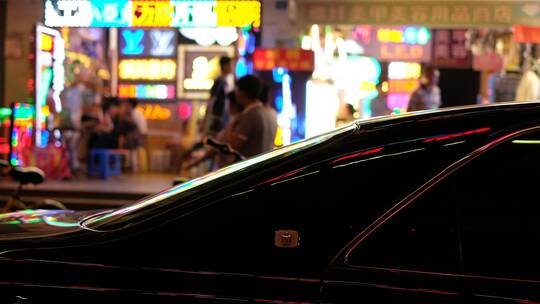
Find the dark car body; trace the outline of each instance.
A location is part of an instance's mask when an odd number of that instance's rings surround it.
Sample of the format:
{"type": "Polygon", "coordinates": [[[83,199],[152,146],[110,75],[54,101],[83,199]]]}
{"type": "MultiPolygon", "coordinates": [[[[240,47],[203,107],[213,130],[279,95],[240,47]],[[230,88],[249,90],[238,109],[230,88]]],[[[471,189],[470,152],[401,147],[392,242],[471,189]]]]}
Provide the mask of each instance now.
{"type": "Polygon", "coordinates": [[[0,303],[228,303],[232,302],[289,303],[540,303],[540,103],[517,103],[424,112],[362,121],[327,134],[253,158],[155,195],[133,205],[92,214],[67,211],[26,211],[0,216],[0,303]]]}

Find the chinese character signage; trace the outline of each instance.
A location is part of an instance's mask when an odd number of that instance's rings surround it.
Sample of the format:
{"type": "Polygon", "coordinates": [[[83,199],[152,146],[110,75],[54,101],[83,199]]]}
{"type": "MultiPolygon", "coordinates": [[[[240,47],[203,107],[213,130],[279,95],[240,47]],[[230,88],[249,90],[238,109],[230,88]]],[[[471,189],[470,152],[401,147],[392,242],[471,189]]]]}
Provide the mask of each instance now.
{"type": "Polygon", "coordinates": [[[234,57],[234,47],[211,46],[206,47],[195,45],[181,45],[179,49],[179,58],[178,60],[180,68],[178,71],[178,80],[177,84],[178,90],[177,98],[200,99],[208,99],[210,96],[210,90],[214,84],[214,80],[218,77],[220,73],[219,60],[221,56],[234,57]]]}
{"type": "Polygon", "coordinates": [[[286,48],[275,48],[267,49],[259,48],[261,49],[256,49],[253,55],[254,67],[255,70],[264,71],[268,71],[278,67],[286,68],[290,71],[307,71],[312,72],[314,69],[314,54],[312,51],[293,48],[288,49],[286,48]]]}
{"type": "MultiPolygon", "coordinates": [[[[540,43],[540,27],[522,26],[514,26],[512,29],[513,33],[513,37],[515,42],[524,43],[536,43],[536,44],[540,43]]],[[[540,6],[539,4],[539,8],[540,10],[540,6]]]]}
{"type": "Polygon", "coordinates": [[[382,61],[400,61],[429,62],[431,59],[431,47],[432,41],[431,32],[425,27],[417,27],[413,26],[401,27],[386,27],[358,26],[353,31],[352,36],[365,50],[364,55],[374,57],[382,61]]]}
{"type": "Polygon", "coordinates": [[[224,0],[113,0],[45,0],[45,25],[53,27],[217,27],[228,26],[239,27],[252,26],[256,28],[260,27],[261,17],[261,4],[259,0],[246,0],[240,1],[224,0]]]}
{"type": "Polygon", "coordinates": [[[298,11],[304,12],[299,17],[304,24],[338,24],[405,25],[409,24],[439,26],[510,26],[516,24],[536,26],[540,25],[540,4],[536,1],[493,1],[489,2],[480,0],[463,2],[451,1],[408,1],[381,1],[361,2],[341,1],[323,2],[311,0],[300,2],[298,11]]]}
{"type": "Polygon", "coordinates": [[[472,56],[470,51],[466,47],[466,30],[451,30],[441,29],[439,30],[434,30],[433,48],[432,57],[433,55],[432,65],[436,67],[445,68],[470,68],[472,64],[472,56]]]}

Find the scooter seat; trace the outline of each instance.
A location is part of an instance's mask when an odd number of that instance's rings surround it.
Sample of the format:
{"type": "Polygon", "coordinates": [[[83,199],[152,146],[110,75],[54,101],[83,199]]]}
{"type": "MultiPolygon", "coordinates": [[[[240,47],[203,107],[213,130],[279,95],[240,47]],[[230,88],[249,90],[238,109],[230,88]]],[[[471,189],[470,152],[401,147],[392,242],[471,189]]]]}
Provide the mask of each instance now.
{"type": "Polygon", "coordinates": [[[32,184],[36,185],[42,183],[45,179],[45,173],[40,169],[36,167],[15,167],[9,172],[14,179],[22,184],[32,184]]]}

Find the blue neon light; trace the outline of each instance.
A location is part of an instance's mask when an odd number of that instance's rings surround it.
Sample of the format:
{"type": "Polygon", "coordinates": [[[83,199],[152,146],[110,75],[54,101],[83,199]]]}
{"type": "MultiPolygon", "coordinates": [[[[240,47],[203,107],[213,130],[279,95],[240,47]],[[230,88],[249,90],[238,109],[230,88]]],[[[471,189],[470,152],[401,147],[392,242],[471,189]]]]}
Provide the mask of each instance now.
{"type": "Polygon", "coordinates": [[[144,36],[144,30],[140,29],[134,31],[130,30],[122,30],[122,36],[125,42],[125,46],[122,50],[122,55],[141,55],[144,51],[144,46],[142,43],[144,36]]]}
{"type": "Polygon", "coordinates": [[[272,73],[274,82],[278,83],[282,83],[284,74],[288,74],[288,70],[285,68],[281,67],[277,67],[272,70],[272,73]]]}
{"type": "Polygon", "coordinates": [[[240,78],[244,76],[249,74],[249,70],[246,58],[244,57],[242,57],[238,59],[236,66],[236,74],[237,78],[240,78]]]}

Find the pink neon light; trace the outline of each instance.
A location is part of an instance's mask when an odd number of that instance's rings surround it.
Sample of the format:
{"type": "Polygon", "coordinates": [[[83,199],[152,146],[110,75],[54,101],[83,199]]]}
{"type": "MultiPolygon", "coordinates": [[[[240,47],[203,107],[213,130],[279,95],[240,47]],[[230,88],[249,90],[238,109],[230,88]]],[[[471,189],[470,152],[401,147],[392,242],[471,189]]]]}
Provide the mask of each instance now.
{"type": "Polygon", "coordinates": [[[262,182],[256,185],[257,186],[259,186],[263,184],[270,183],[284,179],[292,176],[297,174],[305,169],[305,167],[287,173],[280,176],[275,177],[262,182]]]}
{"type": "Polygon", "coordinates": [[[377,153],[383,150],[384,148],[382,147],[380,148],[378,148],[361,152],[356,153],[349,155],[341,157],[331,162],[333,163],[331,164],[336,163],[345,160],[358,157],[367,155],[377,153]]]}
{"type": "Polygon", "coordinates": [[[410,93],[389,93],[387,96],[387,105],[389,109],[396,109],[394,108],[406,109],[408,105],[410,97],[410,93]]]}
{"type": "Polygon", "coordinates": [[[454,133],[446,135],[434,137],[424,140],[425,143],[430,142],[447,140],[450,139],[463,136],[468,135],[476,134],[486,132],[491,130],[491,128],[490,127],[487,127],[478,129],[474,130],[471,130],[463,132],[454,133]]]}

